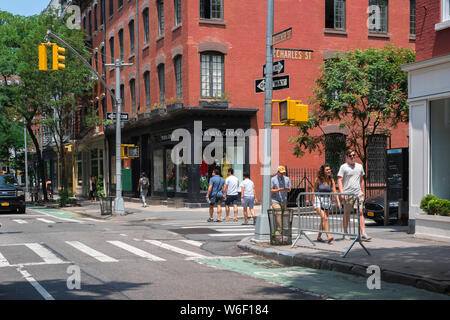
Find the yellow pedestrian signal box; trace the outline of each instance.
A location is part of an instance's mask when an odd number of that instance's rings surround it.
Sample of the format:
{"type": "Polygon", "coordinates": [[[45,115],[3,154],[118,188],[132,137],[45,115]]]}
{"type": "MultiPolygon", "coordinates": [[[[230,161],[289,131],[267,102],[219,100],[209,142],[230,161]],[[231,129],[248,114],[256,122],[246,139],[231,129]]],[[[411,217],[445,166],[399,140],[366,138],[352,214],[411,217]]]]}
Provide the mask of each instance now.
{"type": "Polygon", "coordinates": [[[272,100],[272,103],[278,103],[279,107],[279,117],[281,124],[274,124],[272,125],[291,126],[300,126],[308,121],[308,105],[302,104],[302,100],[292,100],[288,97],[287,99],[281,100],[272,100]]]}
{"type": "Polygon", "coordinates": [[[48,65],[47,56],[47,47],[46,49],[47,44],[43,43],[40,45],[39,46],[39,70],[42,71],[47,71],[48,69],[47,63],[48,65]]]}
{"type": "Polygon", "coordinates": [[[132,159],[139,158],[140,156],[140,147],[132,144],[121,144],[121,158],[124,159],[132,159]]]}
{"type": "Polygon", "coordinates": [[[64,55],[66,50],[62,47],[60,47],[56,44],[53,44],[53,70],[62,70],[66,68],[65,63],[64,65],[65,60],[65,56],[64,55]]]}

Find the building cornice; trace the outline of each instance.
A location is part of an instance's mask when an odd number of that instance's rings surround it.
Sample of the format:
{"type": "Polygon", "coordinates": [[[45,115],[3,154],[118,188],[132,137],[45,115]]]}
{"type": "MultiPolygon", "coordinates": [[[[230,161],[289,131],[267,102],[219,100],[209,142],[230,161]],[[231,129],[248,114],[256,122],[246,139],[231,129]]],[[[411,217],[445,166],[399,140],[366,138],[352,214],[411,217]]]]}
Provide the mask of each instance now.
{"type": "Polygon", "coordinates": [[[401,68],[403,71],[408,72],[430,67],[446,63],[450,63],[450,54],[446,54],[446,55],[439,56],[426,59],[418,61],[413,63],[402,65],[401,68]]]}

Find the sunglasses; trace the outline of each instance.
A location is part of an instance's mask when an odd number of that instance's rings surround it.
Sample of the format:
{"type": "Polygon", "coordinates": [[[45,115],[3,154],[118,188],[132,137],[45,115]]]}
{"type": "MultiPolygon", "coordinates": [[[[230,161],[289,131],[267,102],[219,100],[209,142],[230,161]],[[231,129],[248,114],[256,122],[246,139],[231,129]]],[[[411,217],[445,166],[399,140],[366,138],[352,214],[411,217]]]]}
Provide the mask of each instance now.
{"type": "Polygon", "coordinates": [[[354,154],[352,154],[347,157],[351,158],[355,158],[357,156],[354,154]]]}

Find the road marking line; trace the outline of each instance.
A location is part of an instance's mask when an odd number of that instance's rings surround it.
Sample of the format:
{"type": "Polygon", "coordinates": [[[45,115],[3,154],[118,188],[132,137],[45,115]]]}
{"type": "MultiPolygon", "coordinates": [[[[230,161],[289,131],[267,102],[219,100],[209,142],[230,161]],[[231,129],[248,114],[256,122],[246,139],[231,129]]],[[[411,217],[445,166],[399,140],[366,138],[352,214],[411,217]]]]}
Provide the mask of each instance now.
{"type": "Polygon", "coordinates": [[[119,261],[102,253],[96,250],[91,248],[84,244],[78,241],[64,241],[68,244],[82,252],[92,257],[101,262],[117,262],[119,261]]]}
{"type": "Polygon", "coordinates": [[[56,300],[35,280],[26,270],[22,270],[20,267],[16,269],[21,273],[21,274],[41,295],[45,300],[56,300]]]}
{"type": "Polygon", "coordinates": [[[208,234],[208,236],[214,237],[218,237],[235,236],[247,236],[254,235],[254,233],[226,233],[224,234],[208,234]]]}
{"type": "Polygon", "coordinates": [[[144,241],[156,246],[175,252],[190,257],[200,258],[204,258],[205,256],[202,255],[194,252],[183,249],[170,245],[160,242],[162,241],[152,240],[144,240],[144,241]]]}
{"type": "Polygon", "coordinates": [[[20,219],[14,219],[13,221],[20,224],[27,224],[28,222],[24,220],[20,219]]]}
{"type": "Polygon", "coordinates": [[[238,231],[236,232],[243,231],[254,231],[254,229],[252,228],[247,228],[243,229],[245,228],[239,229],[233,229],[229,228],[231,229],[214,228],[214,230],[221,232],[231,232],[238,231]]]}
{"type": "Polygon", "coordinates": [[[48,220],[43,218],[39,218],[35,219],[38,220],[42,222],[52,224],[56,222],[54,221],[48,220]]]}
{"type": "Polygon", "coordinates": [[[179,240],[181,241],[194,246],[201,247],[203,243],[198,241],[192,240],[179,240]]]}
{"type": "Polygon", "coordinates": [[[107,241],[107,242],[132,253],[139,256],[147,259],[151,261],[166,261],[165,259],[158,257],[140,249],[127,244],[120,241],[107,241]]]}
{"type": "Polygon", "coordinates": [[[10,266],[10,265],[6,258],[0,253],[0,267],[5,267],[10,266]]]}
{"type": "Polygon", "coordinates": [[[49,250],[40,244],[38,243],[25,243],[24,245],[26,246],[33,251],[43,259],[45,263],[54,264],[65,263],[55,255],[49,250]]]}

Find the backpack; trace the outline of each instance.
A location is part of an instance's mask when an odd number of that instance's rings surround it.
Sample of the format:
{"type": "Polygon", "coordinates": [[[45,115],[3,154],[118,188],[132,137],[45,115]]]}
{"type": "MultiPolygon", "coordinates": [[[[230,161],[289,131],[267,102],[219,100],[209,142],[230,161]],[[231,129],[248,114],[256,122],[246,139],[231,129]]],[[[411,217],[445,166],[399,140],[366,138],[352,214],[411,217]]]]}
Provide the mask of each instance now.
{"type": "Polygon", "coordinates": [[[141,185],[143,189],[147,189],[148,187],[149,182],[147,177],[143,177],[141,181],[141,185]]]}

